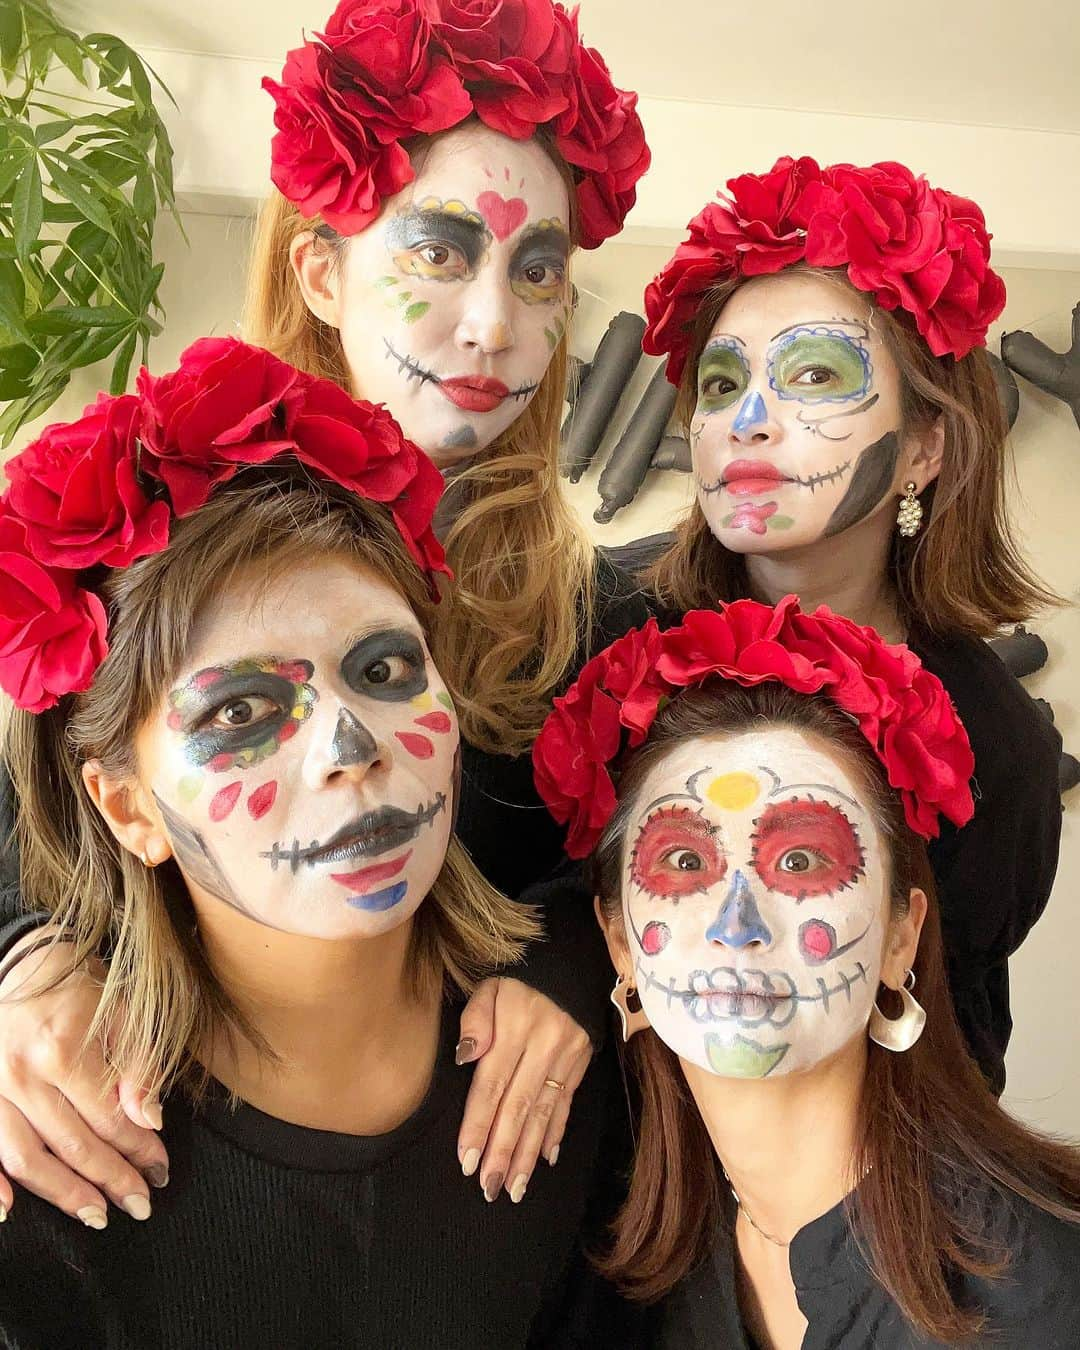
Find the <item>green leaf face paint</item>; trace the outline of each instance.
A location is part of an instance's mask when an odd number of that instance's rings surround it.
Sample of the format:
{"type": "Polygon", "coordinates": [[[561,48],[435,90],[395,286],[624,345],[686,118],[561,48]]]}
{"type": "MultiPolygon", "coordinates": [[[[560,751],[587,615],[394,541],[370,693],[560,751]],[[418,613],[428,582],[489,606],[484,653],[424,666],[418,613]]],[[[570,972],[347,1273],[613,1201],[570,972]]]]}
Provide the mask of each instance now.
{"type": "Polygon", "coordinates": [[[796,399],[809,404],[836,403],[862,399],[868,391],[873,372],[868,350],[852,330],[798,327],[780,339],[771,351],[768,362],[769,386],[783,399],[796,399]]]}
{"type": "Polygon", "coordinates": [[[699,363],[698,382],[698,413],[710,413],[732,407],[741,397],[748,385],[750,374],[746,360],[737,344],[730,340],[720,339],[708,345],[699,363]]]}

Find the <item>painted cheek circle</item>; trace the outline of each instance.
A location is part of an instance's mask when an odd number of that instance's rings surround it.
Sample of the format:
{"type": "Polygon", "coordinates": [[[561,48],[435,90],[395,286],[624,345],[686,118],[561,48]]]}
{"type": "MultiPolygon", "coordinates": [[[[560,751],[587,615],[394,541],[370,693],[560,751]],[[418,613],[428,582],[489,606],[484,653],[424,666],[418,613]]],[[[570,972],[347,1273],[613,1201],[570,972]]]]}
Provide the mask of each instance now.
{"type": "Polygon", "coordinates": [[[662,922],[650,921],[642,932],[640,941],[642,949],[646,955],[654,956],[660,953],[669,943],[671,936],[669,927],[662,922]]]}
{"type": "Polygon", "coordinates": [[[794,800],[773,804],[757,821],[754,839],[753,864],[763,883],[770,889],[800,900],[834,893],[853,884],[863,871],[863,854],[854,828],[839,808],[825,801],[794,800]],[[811,868],[804,872],[784,871],[779,864],[790,850],[803,850],[811,857],[811,868]]]}
{"type": "Polygon", "coordinates": [[[822,963],[831,957],[837,946],[835,929],[825,921],[818,919],[812,919],[801,925],[798,934],[799,947],[806,960],[812,964],[822,963]]]}
{"type": "Polygon", "coordinates": [[[700,814],[687,808],[670,807],[661,809],[648,819],[638,835],[634,850],[631,871],[632,880],[640,889],[658,897],[675,897],[703,891],[719,882],[726,872],[727,860],[720,850],[713,831],[700,814]],[[688,850],[700,856],[702,867],[696,870],[683,870],[669,862],[669,855],[681,850],[688,850]]]}

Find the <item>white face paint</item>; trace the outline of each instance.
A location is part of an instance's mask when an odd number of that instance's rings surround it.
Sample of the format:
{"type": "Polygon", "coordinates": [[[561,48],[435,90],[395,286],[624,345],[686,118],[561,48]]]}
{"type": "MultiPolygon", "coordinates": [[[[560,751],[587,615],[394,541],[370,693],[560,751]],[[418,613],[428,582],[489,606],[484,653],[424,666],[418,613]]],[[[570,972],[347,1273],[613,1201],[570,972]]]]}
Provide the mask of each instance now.
{"type": "Polygon", "coordinates": [[[451,828],[458,727],[449,696],[427,651],[420,625],[405,600],[386,582],[344,561],[321,559],[282,575],[253,603],[251,575],[240,576],[199,620],[188,662],[136,739],[140,782],[153,793],[178,864],[197,904],[226,903],[255,921],[288,932],[324,938],[376,936],[405,922],[418,908],[441,869],[451,828]]]}
{"type": "Polygon", "coordinates": [[[888,911],[887,873],[875,826],[858,788],[829,754],[794,729],[771,728],[730,738],[709,738],[679,745],[653,769],[638,792],[624,847],[624,917],[636,983],[644,1010],[657,1034],[680,1057],[722,1077],[761,1077],[807,1070],[865,1032],[878,986],[888,911]]]}
{"type": "Polygon", "coordinates": [[[893,511],[908,470],[900,452],[900,376],[894,359],[868,323],[869,304],[820,277],[796,274],[758,278],[740,287],[722,309],[698,364],[698,399],[689,430],[698,499],[713,535],[730,551],[772,554],[800,547],[840,534],[881,510],[893,511]]]}
{"type": "Polygon", "coordinates": [[[535,140],[517,141],[472,122],[433,139],[413,184],[388,200],[377,222],[349,241],[342,257],[335,317],[356,395],[386,404],[405,431],[442,468],[464,459],[487,446],[519,417],[536,392],[569,319],[569,212],[566,186],[550,158],[535,140]]]}

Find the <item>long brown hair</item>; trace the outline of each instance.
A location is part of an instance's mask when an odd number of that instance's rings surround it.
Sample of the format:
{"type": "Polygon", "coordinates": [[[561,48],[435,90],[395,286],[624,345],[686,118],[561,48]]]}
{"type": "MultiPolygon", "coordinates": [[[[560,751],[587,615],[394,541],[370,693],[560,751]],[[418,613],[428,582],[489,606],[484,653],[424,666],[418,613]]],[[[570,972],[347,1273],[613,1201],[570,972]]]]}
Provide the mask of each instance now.
{"type": "MultiPolygon", "coordinates": [[[[979,1309],[956,1305],[948,1281],[956,1271],[990,1279],[1005,1274],[1009,1254],[999,1249],[978,1208],[964,1208],[965,1188],[989,1182],[1004,1196],[1015,1195],[1060,1218],[1080,1223],[1080,1152],[1027,1129],[1001,1109],[968,1052],[953,1012],[944,970],[939,918],[925,846],[906,826],[900,801],[860,731],[825,698],[801,696],[774,682],[747,689],[719,680],[682,692],[659,713],[644,747],[628,756],[618,785],[619,805],[593,857],[594,886],[609,919],[622,919],[623,841],[637,792],[650,770],[677,745],[700,737],[739,734],[762,724],[791,726],[830,748],[862,785],[890,859],[890,902],[894,919],[906,913],[912,886],[926,891],[929,904],[913,969],[928,1022],[920,1040],[906,1053],[892,1053],[870,1042],[859,1114],[859,1139],[849,1167],[853,1193],[847,1210],[875,1274],[914,1327],[931,1340],[951,1343],[969,1338],[983,1327],[979,1309]]],[[[632,1297],[648,1301],[661,1297],[707,1255],[725,1201],[719,1162],[675,1056],[650,1028],[637,1034],[626,1047],[626,1060],[641,1093],[638,1147],[628,1198],[614,1225],[613,1244],[598,1264],[632,1297]]]]}
{"type": "MultiPolygon", "coordinates": [[[[888,568],[906,630],[930,635],[988,637],[1004,624],[1023,621],[1041,608],[1062,603],[1022,558],[1006,509],[1007,424],[986,351],[978,347],[962,359],[934,356],[915,329],[870,301],[871,321],[897,365],[901,379],[901,436],[927,428],[940,418],[944,429],[944,453],[939,477],[920,494],[925,517],[919,535],[909,539],[895,533],[888,568]]],[[[680,612],[749,595],[745,557],[725,548],[712,533],[697,501],[678,528],[673,546],[653,567],[649,579],[661,597],[680,612]]],[[[697,368],[701,353],[723,308],[745,279],[737,278],[716,287],[699,310],[679,389],[675,414],[687,437],[697,398],[697,368]]],[[[869,298],[850,284],[843,272],[797,264],[784,271],[821,277],[865,301],[869,298]]]]}
{"type": "MultiPolygon", "coordinates": [[[[410,605],[427,634],[435,610],[426,583],[385,511],[329,483],[289,470],[246,469],[196,513],[174,524],[168,549],[108,575],[100,587],[110,613],[109,652],[90,689],[37,716],[15,709],[10,717],[4,751],[16,789],[23,898],[28,906],[51,912],[62,932],[73,934],[72,965],[103,948],[112,953],[98,1010],[88,1036],[107,1026],[115,1062],[159,1085],[184,1076],[194,1089],[205,1078],[194,1057],[215,1035],[239,1033],[257,1041],[214,977],[195,934],[193,909],[175,862],[147,869],[116,841],[82,785],[81,768],[87,760],[98,759],[109,776],[135,775],[135,732],[155,710],[182,662],[202,607],[242,569],[255,594],[274,577],[323,555],[344,558],[388,582],[410,605]]],[[[531,912],[496,893],[452,835],[444,866],[414,921],[407,967],[415,993],[444,980],[466,992],[489,970],[520,958],[523,943],[539,933],[531,912]]]]}
{"type": "MultiPolygon", "coordinates": [[[[434,656],[453,693],[464,733],[475,746],[515,754],[529,748],[550,708],[550,696],[575,666],[582,634],[591,628],[594,603],[594,550],[560,490],[557,470],[558,440],[567,376],[567,337],[562,336],[538,390],[519,418],[455,477],[451,491],[460,508],[444,542],[456,578],[455,603],[439,615],[432,634],[434,656]]],[[[289,255],[291,241],[304,230],[314,230],[313,246],[339,254],[349,244],[317,219],[306,219],[276,191],[262,207],[254,243],[245,311],[246,337],[302,370],[331,379],[354,393],[338,331],[310,313],[292,273],[289,255]]],[[[536,137],[566,181],[571,210],[571,235],[576,238],[575,193],[571,170],[544,135],[536,137]]],[[[428,138],[410,140],[408,151],[418,163],[428,138]]]]}

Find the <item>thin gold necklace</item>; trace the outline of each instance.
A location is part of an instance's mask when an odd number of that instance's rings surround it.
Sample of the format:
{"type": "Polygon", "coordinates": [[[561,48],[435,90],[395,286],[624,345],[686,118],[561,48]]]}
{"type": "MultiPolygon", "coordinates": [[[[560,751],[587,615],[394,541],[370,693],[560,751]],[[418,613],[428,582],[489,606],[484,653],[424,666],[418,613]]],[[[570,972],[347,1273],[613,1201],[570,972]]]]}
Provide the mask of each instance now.
{"type": "Polygon", "coordinates": [[[767,1232],[757,1224],[749,1211],[743,1203],[728,1178],[729,1188],[739,1210],[744,1216],[753,1229],[770,1243],[784,1249],[790,1248],[790,1241],[781,1240],[767,1232]]]}

